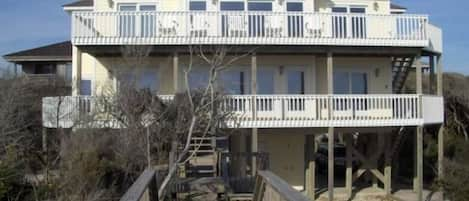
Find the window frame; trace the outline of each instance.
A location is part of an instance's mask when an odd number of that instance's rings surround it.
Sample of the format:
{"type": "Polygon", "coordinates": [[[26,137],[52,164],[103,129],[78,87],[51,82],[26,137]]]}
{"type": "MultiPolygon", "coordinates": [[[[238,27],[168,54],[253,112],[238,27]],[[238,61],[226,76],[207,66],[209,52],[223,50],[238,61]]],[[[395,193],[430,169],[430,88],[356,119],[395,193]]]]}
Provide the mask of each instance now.
{"type": "Polygon", "coordinates": [[[273,1],[263,1],[255,0],[251,1],[247,0],[245,4],[246,4],[245,9],[247,11],[252,11],[269,12],[273,12],[274,7],[273,5],[273,1]],[[257,3],[266,4],[270,4],[270,10],[251,10],[249,6],[250,3],[257,3]]]}
{"type": "Polygon", "coordinates": [[[236,12],[245,11],[247,10],[247,1],[245,0],[219,0],[218,7],[218,11],[226,11],[224,12],[228,11],[228,12],[232,11],[236,12]],[[243,9],[241,10],[222,10],[222,3],[237,3],[235,2],[241,3],[242,1],[243,5],[243,9]]]}
{"type": "Polygon", "coordinates": [[[353,5],[347,4],[339,4],[332,6],[330,12],[333,13],[351,14],[367,14],[368,12],[368,5],[362,4],[351,4],[353,5]],[[350,10],[354,8],[363,8],[365,12],[363,13],[352,13],[350,10]],[[346,10],[346,12],[333,12],[334,7],[335,8],[345,8],[346,10]]]}
{"type": "Polygon", "coordinates": [[[285,94],[296,95],[303,95],[307,94],[306,87],[307,80],[306,80],[308,76],[308,71],[306,66],[284,66],[282,72],[284,78],[284,84],[285,94]],[[302,76],[303,76],[301,81],[302,83],[301,89],[302,93],[298,94],[293,94],[289,92],[289,86],[288,77],[289,79],[288,72],[290,71],[298,71],[302,72],[302,76]]]}
{"type": "MultiPolygon", "coordinates": [[[[365,79],[365,94],[369,94],[370,73],[366,71],[358,70],[342,69],[338,69],[340,70],[335,70],[334,73],[346,73],[348,78],[348,86],[347,93],[343,94],[337,94],[334,88],[333,94],[342,95],[361,95],[359,94],[355,94],[351,92],[353,92],[353,88],[352,84],[353,84],[352,78],[352,74],[354,73],[358,73],[363,74],[366,76],[365,79]]],[[[334,87],[335,85],[336,87],[335,80],[333,80],[334,87]]],[[[333,78],[334,79],[334,75],[333,78]]],[[[362,95],[364,94],[360,94],[362,95]]]]}
{"type": "Polygon", "coordinates": [[[127,82],[126,75],[134,76],[132,77],[135,78],[135,84],[138,90],[146,89],[146,87],[140,87],[140,81],[143,77],[143,75],[147,75],[149,72],[153,72],[156,79],[154,84],[155,92],[159,92],[161,87],[161,75],[159,66],[153,67],[147,66],[149,67],[145,67],[137,69],[133,67],[124,67],[119,69],[122,69],[116,77],[116,89],[120,88],[122,82],[127,82]]]}
{"type": "Polygon", "coordinates": [[[305,2],[302,0],[289,0],[285,2],[284,11],[287,12],[305,12],[305,2]],[[288,4],[290,3],[300,3],[302,4],[302,8],[301,11],[289,11],[288,8],[288,4]]]}
{"type": "Polygon", "coordinates": [[[207,0],[188,0],[187,3],[187,11],[208,11],[208,7],[207,0]],[[205,7],[204,10],[192,10],[191,7],[191,3],[193,3],[194,2],[200,2],[198,3],[202,2],[205,3],[205,7]]]}

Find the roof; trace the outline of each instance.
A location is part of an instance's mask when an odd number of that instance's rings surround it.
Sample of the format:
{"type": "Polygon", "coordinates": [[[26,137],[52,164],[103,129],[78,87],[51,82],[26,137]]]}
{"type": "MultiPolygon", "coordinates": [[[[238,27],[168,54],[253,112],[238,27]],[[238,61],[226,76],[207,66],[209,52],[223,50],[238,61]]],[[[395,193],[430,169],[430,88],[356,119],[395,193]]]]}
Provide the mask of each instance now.
{"type": "Polygon", "coordinates": [[[81,0],[71,3],[63,5],[63,7],[92,7],[94,3],[94,1],[92,0],[81,0]]]}
{"type": "Polygon", "coordinates": [[[396,4],[391,3],[391,9],[402,10],[407,10],[407,8],[396,4]]]}
{"type": "Polygon", "coordinates": [[[72,45],[70,41],[67,41],[48,45],[35,48],[8,54],[3,56],[4,59],[10,62],[14,62],[37,61],[72,61],[72,45]]]}

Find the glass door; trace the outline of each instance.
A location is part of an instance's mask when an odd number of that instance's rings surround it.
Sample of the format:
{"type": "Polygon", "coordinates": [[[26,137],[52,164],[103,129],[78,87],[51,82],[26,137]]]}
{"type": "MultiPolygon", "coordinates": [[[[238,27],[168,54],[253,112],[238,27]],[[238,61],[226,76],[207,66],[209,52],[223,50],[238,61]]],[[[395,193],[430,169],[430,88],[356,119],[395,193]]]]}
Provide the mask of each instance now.
{"type": "Polygon", "coordinates": [[[347,7],[334,7],[333,6],[332,11],[334,15],[332,17],[332,32],[333,38],[346,38],[348,33],[347,30],[347,7]]]}
{"type": "Polygon", "coordinates": [[[151,11],[156,11],[156,5],[140,5],[139,7],[140,11],[144,12],[146,12],[141,15],[140,20],[140,34],[138,34],[142,37],[152,37],[156,36],[156,25],[157,21],[155,13],[151,11]]]}
{"type": "Polygon", "coordinates": [[[288,17],[287,15],[288,27],[288,36],[291,37],[303,37],[304,33],[304,27],[303,8],[303,3],[301,2],[287,2],[287,9],[288,17]]]}
{"type": "Polygon", "coordinates": [[[333,38],[366,38],[367,36],[366,16],[364,15],[366,12],[366,7],[333,7],[331,11],[335,14],[332,18],[332,22],[333,38]]]}
{"type": "Polygon", "coordinates": [[[189,3],[189,10],[194,12],[190,12],[190,32],[191,36],[200,37],[204,37],[208,35],[208,33],[209,23],[207,15],[202,11],[206,11],[207,9],[206,1],[204,0],[191,0],[189,3]]]}
{"type": "Polygon", "coordinates": [[[118,24],[119,36],[124,37],[133,37],[137,36],[144,37],[151,37],[156,36],[156,26],[157,22],[155,14],[151,12],[156,10],[156,5],[148,5],[144,4],[140,5],[136,4],[119,4],[118,9],[121,13],[119,16],[118,24]],[[139,15],[137,15],[136,11],[140,11],[143,12],[139,15]]]}
{"type": "Polygon", "coordinates": [[[260,11],[257,13],[248,16],[249,35],[250,37],[254,37],[265,36],[266,32],[265,31],[265,19],[266,17],[264,12],[267,11],[272,11],[272,2],[249,2],[248,5],[248,11],[260,11]]]}
{"type": "Polygon", "coordinates": [[[136,15],[130,12],[134,12],[137,11],[137,5],[135,4],[120,4],[118,8],[120,12],[124,12],[123,13],[119,15],[119,36],[122,37],[131,37],[136,36],[136,15]]]}
{"type": "Polygon", "coordinates": [[[245,10],[245,6],[244,1],[222,1],[220,4],[220,8],[223,13],[221,17],[221,31],[223,37],[242,37],[246,36],[246,25],[245,27],[246,22],[244,14],[240,12],[245,10]],[[222,11],[228,11],[230,12],[224,12],[222,11]]]}
{"type": "Polygon", "coordinates": [[[352,15],[351,19],[352,29],[352,37],[355,38],[366,38],[367,36],[366,22],[366,18],[364,14],[366,13],[366,9],[363,7],[351,7],[349,12],[356,15],[352,15]]]}

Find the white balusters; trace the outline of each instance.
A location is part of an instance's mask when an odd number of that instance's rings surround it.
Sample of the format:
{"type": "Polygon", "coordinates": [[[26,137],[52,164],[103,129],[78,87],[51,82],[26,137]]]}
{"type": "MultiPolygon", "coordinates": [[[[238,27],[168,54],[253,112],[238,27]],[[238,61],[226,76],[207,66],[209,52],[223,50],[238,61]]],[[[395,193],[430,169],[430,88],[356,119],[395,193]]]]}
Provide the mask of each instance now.
{"type": "MultiPolygon", "coordinates": [[[[441,97],[410,95],[255,95],[232,95],[224,97],[221,109],[232,112],[229,125],[233,127],[238,124],[245,128],[254,127],[322,127],[328,126],[343,127],[386,126],[421,125],[424,119],[428,122],[437,122],[442,118],[441,109],[443,105],[441,97]]],[[[60,106],[58,117],[60,121],[59,125],[63,127],[70,126],[80,118],[97,114],[101,117],[98,113],[106,113],[105,107],[97,112],[96,101],[93,97],[83,96],[76,97],[48,97],[43,99],[43,115],[44,125],[50,127],[56,127],[57,106],[60,106]]],[[[171,101],[174,96],[161,96],[162,101],[171,101]]]]}
{"type": "Polygon", "coordinates": [[[72,13],[72,39],[74,43],[79,45],[106,44],[113,45],[133,43],[140,44],[164,44],[168,45],[177,44],[274,44],[345,45],[408,46],[424,46],[428,45],[427,31],[428,27],[428,17],[423,15],[381,15],[359,14],[325,13],[295,12],[235,11],[203,12],[198,11],[156,12],[90,12],[80,11],[72,13]]]}

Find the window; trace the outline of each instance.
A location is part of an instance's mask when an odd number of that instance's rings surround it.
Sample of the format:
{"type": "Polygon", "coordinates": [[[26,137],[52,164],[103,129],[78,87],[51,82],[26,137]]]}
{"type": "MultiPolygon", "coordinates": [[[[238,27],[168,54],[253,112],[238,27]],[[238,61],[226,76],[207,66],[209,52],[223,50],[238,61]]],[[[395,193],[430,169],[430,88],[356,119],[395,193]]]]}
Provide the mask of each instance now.
{"type": "MultiPolygon", "coordinates": [[[[288,33],[289,37],[301,37],[303,36],[304,28],[304,20],[302,15],[300,14],[292,14],[287,17],[288,22],[288,33]]],[[[287,12],[302,12],[303,10],[303,3],[301,2],[287,2],[287,12]]]]}
{"type": "Polygon", "coordinates": [[[245,94],[246,80],[247,82],[245,72],[237,70],[230,70],[232,71],[228,71],[222,72],[219,84],[222,90],[229,94],[245,94]]]}
{"type": "Polygon", "coordinates": [[[333,7],[332,10],[333,13],[347,13],[347,7],[333,7]]]}
{"type": "Polygon", "coordinates": [[[67,63],[65,66],[65,79],[67,83],[71,83],[73,79],[73,68],[71,63],[67,63]]]}
{"type": "Polygon", "coordinates": [[[292,12],[302,12],[303,10],[303,3],[301,2],[287,2],[287,11],[292,12]]]}
{"type": "Polygon", "coordinates": [[[356,72],[334,72],[334,93],[337,94],[367,94],[368,90],[367,85],[367,75],[366,73],[356,72]]]}
{"type": "Polygon", "coordinates": [[[232,1],[222,1],[220,4],[220,10],[223,11],[244,11],[244,2],[242,1],[238,2],[232,1]]]}
{"type": "Polygon", "coordinates": [[[91,80],[81,80],[80,83],[80,95],[89,96],[91,96],[92,90],[92,84],[91,80]]]}
{"type": "Polygon", "coordinates": [[[267,95],[274,94],[274,72],[276,72],[272,69],[262,68],[260,68],[257,73],[257,93],[267,95]]]}
{"type": "Polygon", "coordinates": [[[144,70],[137,70],[129,72],[124,73],[121,78],[121,82],[125,82],[125,84],[127,84],[131,86],[135,86],[138,89],[148,89],[153,92],[156,92],[158,89],[159,79],[157,71],[153,69],[146,69],[144,70]]]}
{"type": "Polygon", "coordinates": [[[351,73],[351,94],[367,94],[367,75],[364,73],[357,73],[353,72],[355,73],[351,73]]]}
{"type": "Polygon", "coordinates": [[[192,69],[189,75],[189,85],[191,90],[194,90],[204,88],[207,86],[209,77],[209,73],[207,69],[192,69]]]}
{"type": "Polygon", "coordinates": [[[333,77],[334,83],[334,94],[349,94],[349,84],[350,86],[349,73],[347,72],[334,72],[333,77]]]}
{"type": "Polygon", "coordinates": [[[291,70],[287,71],[287,85],[288,85],[287,89],[288,94],[305,94],[304,81],[304,71],[294,70],[291,70]]]}
{"type": "Polygon", "coordinates": [[[190,1],[189,4],[189,10],[192,11],[205,11],[206,9],[206,2],[204,1],[190,1]]]}
{"type": "Polygon", "coordinates": [[[249,2],[248,5],[248,10],[251,11],[272,11],[272,3],[270,2],[249,2]]]}
{"type": "Polygon", "coordinates": [[[56,74],[57,70],[56,65],[54,64],[38,64],[35,66],[35,70],[34,73],[37,74],[56,74]]]}
{"type": "Polygon", "coordinates": [[[366,13],[366,9],[362,7],[351,7],[350,9],[350,13],[362,13],[362,14],[366,13]]]}

